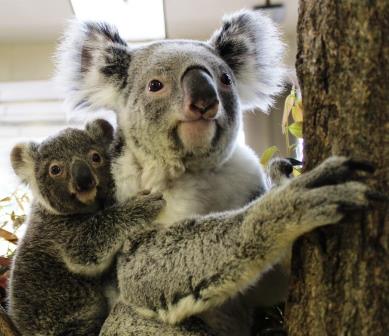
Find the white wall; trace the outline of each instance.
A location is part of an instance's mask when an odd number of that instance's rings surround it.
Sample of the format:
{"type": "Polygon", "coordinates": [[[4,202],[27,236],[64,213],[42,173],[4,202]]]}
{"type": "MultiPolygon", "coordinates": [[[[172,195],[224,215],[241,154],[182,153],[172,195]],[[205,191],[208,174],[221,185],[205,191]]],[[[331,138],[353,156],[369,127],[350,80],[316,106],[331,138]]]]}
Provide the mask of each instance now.
{"type": "Polygon", "coordinates": [[[55,42],[34,43],[28,42],[8,43],[0,42],[0,82],[9,81],[40,80],[49,78],[52,76],[54,67],[53,58],[52,59],[56,46],[55,42]]]}
{"type": "MultiPolygon", "coordinates": [[[[57,43],[55,42],[24,42],[20,41],[16,43],[4,42],[0,42],[0,82],[5,82],[39,80],[46,80],[52,77],[54,70],[54,62],[53,57],[57,43]]],[[[260,155],[268,146],[275,145],[284,148],[284,139],[281,133],[282,98],[277,107],[269,116],[259,112],[247,114],[244,119],[246,120],[245,126],[246,142],[260,155]]],[[[287,24],[283,26],[285,32],[284,37],[288,50],[286,62],[290,67],[294,66],[296,50],[296,33],[293,23],[297,15],[297,0],[286,1],[286,15],[288,16],[285,21],[287,24]]],[[[181,36],[185,30],[181,27],[176,28],[182,34],[178,37],[171,32],[170,36],[176,38],[189,36],[181,36]]],[[[194,38],[205,39],[209,37],[204,34],[200,34],[203,36],[192,36],[194,38]]],[[[168,0],[167,5],[174,3],[178,4],[177,0],[168,0]]],[[[180,24],[184,27],[190,25],[186,22],[180,24]]],[[[174,29],[170,25],[170,32],[174,29]]],[[[220,24],[219,20],[215,27],[220,24]]],[[[194,30],[192,26],[192,35],[194,30]]]]}

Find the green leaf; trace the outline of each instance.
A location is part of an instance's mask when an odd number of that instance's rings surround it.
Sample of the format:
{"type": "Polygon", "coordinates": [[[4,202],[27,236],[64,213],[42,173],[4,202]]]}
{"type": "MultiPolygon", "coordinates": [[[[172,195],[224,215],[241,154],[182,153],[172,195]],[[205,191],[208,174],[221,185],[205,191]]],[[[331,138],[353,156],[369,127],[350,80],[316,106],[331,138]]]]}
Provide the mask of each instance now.
{"type": "Polygon", "coordinates": [[[295,102],[296,97],[292,90],[290,94],[286,97],[284,105],[284,109],[282,119],[282,133],[284,134],[286,133],[286,129],[288,126],[288,121],[289,115],[295,102]]]}
{"type": "Polygon", "coordinates": [[[300,175],[301,175],[301,169],[294,167],[293,166],[293,171],[292,173],[294,177],[296,177],[300,175]]]}
{"type": "Polygon", "coordinates": [[[292,116],[294,121],[297,122],[302,122],[303,120],[303,112],[302,105],[301,101],[299,101],[295,103],[295,104],[292,108],[292,116]]]}
{"type": "Polygon", "coordinates": [[[303,123],[301,122],[295,122],[288,126],[288,129],[291,134],[298,138],[303,138],[303,123]]]}
{"type": "Polygon", "coordinates": [[[265,166],[267,165],[270,160],[274,155],[277,152],[279,152],[279,150],[277,146],[272,146],[268,148],[267,148],[262,155],[260,159],[260,163],[265,166]]]}

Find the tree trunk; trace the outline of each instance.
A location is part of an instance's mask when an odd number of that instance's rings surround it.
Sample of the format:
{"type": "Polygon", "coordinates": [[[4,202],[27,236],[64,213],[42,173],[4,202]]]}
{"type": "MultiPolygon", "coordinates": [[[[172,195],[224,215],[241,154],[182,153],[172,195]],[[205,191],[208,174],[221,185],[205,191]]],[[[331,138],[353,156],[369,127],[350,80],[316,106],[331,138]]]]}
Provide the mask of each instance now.
{"type": "MultiPolygon", "coordinates": [[[[388,139],[389,129],[389,0],[340,1],[326,0],[300,0],[298,31],[298,50],[296,66],[302,93],[304,109],[304,159],[306,169],[310,169],[330,155],[342,155],[370,160],[377,167],[374,175],[368,182],[371,187],[388,195],[389,185],[389,143],[388,139]]],[[[388,255],[389,239],[388,202],[373,203],[369,211],[350,214],[340,225],[323,228],[309,234],[296,242],[293,253],[291,288],[285,312],[289,336],[314,335],[370,335],[389,335],[389,260],[388,255]]]]}

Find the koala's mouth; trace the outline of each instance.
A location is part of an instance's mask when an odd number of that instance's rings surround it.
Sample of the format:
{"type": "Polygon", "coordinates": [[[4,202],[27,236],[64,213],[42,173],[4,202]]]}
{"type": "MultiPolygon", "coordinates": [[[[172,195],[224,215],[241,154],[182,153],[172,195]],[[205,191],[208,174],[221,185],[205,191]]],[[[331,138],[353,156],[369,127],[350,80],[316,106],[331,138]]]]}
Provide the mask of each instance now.
{"type": "Polygon", "coordinates": [[[177,130],[177,134],[184,148],[189,151],[195,151],[200,149],[204,149],[210,147],[217,132],[217,123],[215,119],[211,120],[201,119],[190,121],[182,121],[178,123],[177,130]]]}
{"type": "Polygon", "coordinates": [[[93,189],[86,191],[80,191],[79,193],[77,190],[74,194],[75,198],[82,203],[86,205],[89,205],[95,202],[97,194],[97,189],[95,186],[93,189]]]}
{"type": "Polygon", "coordinates": [[[71,184],[70,183],[69,187],[71,195],[81,203],[87,205],[89,205],[96,201],[97,195],[97,185],[92,188],[88,190],[83,191],[79,191],[71,184]]]}

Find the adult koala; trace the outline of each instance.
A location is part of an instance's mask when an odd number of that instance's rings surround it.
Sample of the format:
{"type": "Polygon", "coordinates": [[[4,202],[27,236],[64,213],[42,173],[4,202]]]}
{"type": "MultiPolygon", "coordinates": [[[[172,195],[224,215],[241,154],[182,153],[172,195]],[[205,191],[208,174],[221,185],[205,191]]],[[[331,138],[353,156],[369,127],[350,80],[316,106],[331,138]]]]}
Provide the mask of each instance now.
{"type": "Polygon", "coordinates": [[[366,188],[363,184],[347,181],[355,170],[369,170],[369,165],[343,158],[331,158],[311,172],[265,194],[265,183],[257,158],[247,146],[237,144],[237,134],[241,126],[242,110],[257,106],[265,110],[271,103],[273,95],[279,92],[284,71],[281,61],[283,46],[276,28],[269,18],[258,12],[242,11],[225,18],[223,25],[207,42],[180,40],[154,42],[143,46],[129,47],[114,28],[102,23],[76,23],[67,34],[59,53],[59,77],[63,79],[70,99],[76,105],[82,104],[96,108],[105,107],[117,111],[118,125],[113,172],[117,186],[118,200],[127,199],[143,188],[162,192],[168,204],[157,220],[159,227],[129,238],[118,261],[118,275],[120,298],[103,327],[101,335],[250,335],[252,303],[271,304],[277,302],[285,292],[285,281],[281,281],[282,272],[276,264],[283,258],[296,238],[318,226],[336,223],[342,218],[345,206],[359,207],[367,205],[366,188]]]}

